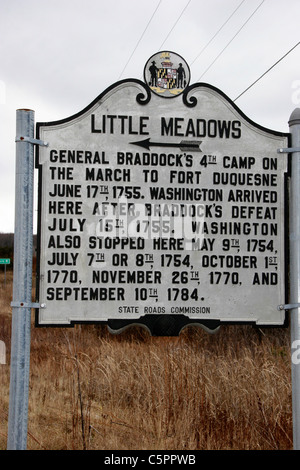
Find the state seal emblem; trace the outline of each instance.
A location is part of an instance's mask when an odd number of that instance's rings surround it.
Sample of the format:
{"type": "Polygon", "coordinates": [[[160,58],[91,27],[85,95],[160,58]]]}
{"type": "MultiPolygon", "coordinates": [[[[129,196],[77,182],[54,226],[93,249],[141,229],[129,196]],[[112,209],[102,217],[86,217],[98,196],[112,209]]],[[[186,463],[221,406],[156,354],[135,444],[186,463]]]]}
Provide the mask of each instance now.
{"type": "Polygon", "coordinates": [[[161,51],[150,57],[145,66],[144,71],[144,77],[145,83],[149,86],[153,93],[154,93],[165,98],[172,98],[181,94],[189,84],[190,80],[190,70],[188,65],[182,57],[176,53],[167,51],[161,51]]]}

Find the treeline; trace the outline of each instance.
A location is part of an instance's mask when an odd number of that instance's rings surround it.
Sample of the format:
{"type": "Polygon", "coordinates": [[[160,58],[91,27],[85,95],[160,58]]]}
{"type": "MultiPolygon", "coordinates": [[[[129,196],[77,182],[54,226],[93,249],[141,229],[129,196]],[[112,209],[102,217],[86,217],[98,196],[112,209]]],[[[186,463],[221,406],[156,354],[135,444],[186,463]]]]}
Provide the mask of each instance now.
{"type": "MultiPolygon", "coordinates": [[[[12,269],[13,265],[14,243],[14,233],[4,233],[0,232],[0,258],[10,258],[11,262],[7,267],[12,269]]],[[[33,255],[35,255],[36,251],[37,238],[35,234],[33,237],[33,255]]]]}

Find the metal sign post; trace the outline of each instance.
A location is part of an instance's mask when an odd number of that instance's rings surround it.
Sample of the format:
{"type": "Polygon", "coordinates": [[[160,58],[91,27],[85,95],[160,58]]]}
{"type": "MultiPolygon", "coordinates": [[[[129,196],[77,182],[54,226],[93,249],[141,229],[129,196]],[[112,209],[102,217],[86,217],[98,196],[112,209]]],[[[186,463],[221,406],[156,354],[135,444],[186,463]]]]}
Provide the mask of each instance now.
{"type": "Polygon", "coordinates": [[[25,109],[17,110],[16,165],[15,202],[14,262],[12,318],[11,352],[10,367],[10,390],[7,450],[26,450],[27,441],[28,401],[30,352],[30,344],[32,284],[32,259],[33,237],[33,186],[34,164],[33,152],[34,120],[34,111],[25,109]]]}
{"type": "Polygon", "coordinates": [[[300,251],[299,247],[300,233],[300,214],[299,210],[300,204],[300,118],[300,109],[296,108],[292,114],[289,121],[290,130],[292,138],[292,148],[288,149],[292,155],[291,185],[290,190],[290,294],[291,334],[292,360],[291,368],[292,370],[292,397],[294,450],[300,450],[300,362],[293,351],[295,349],[299,349],[300,341],[300,289],[299,285],[300,269],[300,251]]]}

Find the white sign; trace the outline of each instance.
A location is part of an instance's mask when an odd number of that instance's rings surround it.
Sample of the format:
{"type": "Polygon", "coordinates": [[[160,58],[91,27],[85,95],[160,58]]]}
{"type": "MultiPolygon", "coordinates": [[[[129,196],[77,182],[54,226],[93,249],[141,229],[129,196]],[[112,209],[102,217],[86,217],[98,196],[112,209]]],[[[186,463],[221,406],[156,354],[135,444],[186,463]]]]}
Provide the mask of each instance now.
{"type": "MultiPolygon", "coordinates": [[[[283,325],[286,315],[276,307],[286,302],[285,235],[285,205],[287,169],[287,156],[276,151],[288,146],[288,135],[263,128],[250,120],[219,90],[207,84],[176,83],[178,65],[172,69],[173,79],[158,82],[163,87],[169,87],[168,95],[159,92],[158,83],[150,88],[146,71],[153,61],[151,57],[145,68],[145,84],[138,80],[125,80],[112,85],[82,112],[61,121],[37,124],[37,138],[48,142],[48,147],[39,147],[37,158],[39,172],[39,225],[38,300],[41,306],[37,313],[37,324],[42,325],[65,325],[77,322],[105,322],[113,319],[136,321],[148,315],[184,315],[191,321],[249,322],[261,325],[283,325]]],[[[179,65],[175,53],[163,53],[154,57],[161,78],[166,60],[179,65]]]]}

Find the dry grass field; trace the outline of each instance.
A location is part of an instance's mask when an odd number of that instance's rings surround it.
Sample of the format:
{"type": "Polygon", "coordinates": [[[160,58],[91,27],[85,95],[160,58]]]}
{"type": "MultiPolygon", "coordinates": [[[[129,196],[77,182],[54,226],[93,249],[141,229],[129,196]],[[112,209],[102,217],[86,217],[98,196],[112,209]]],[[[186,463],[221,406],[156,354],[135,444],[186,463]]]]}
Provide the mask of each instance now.
{"type": "MultiPolygon", "coordinates": [[[[201,329],[188,326],[179,337],[152,337],[142,328],[130,329],[120,335],[111,335],[104,326],[89,325],[72,328],[35,328],[32,324],[28,433],[27,449],[32,450],[79,450],[83,449],[126,450],[216,450],[221,449],[244,450],[292,450],[292,420],[290,358],[290,338],[288,329],[255,330],[249,326],[225,326],[212,336],[201,329]]],[[[0,339],[6,343],[6,364],[0,365],[0,450],[6,449],[9,394],[9,368],[11,320],[12,273],[7,274],[6,289],[0,272],[0,339]]]]}

